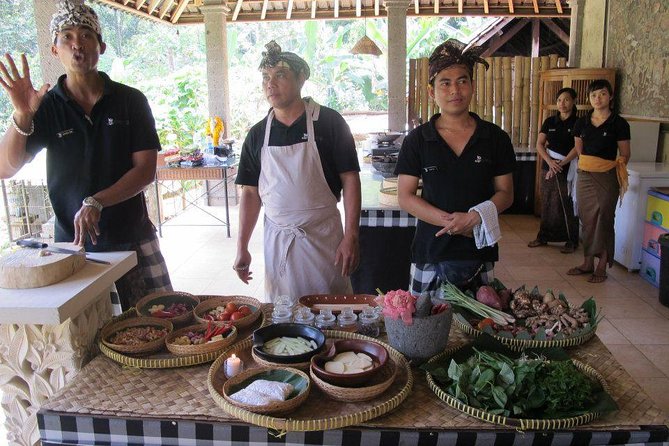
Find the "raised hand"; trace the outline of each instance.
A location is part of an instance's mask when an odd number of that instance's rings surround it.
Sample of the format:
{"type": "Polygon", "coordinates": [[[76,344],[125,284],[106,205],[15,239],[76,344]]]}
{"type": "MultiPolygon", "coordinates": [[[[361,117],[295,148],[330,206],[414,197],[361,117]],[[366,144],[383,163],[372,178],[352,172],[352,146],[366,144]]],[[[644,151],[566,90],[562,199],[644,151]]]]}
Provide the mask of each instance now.
{"type": "Polygon", "coordinates": [[[30,76],[30,71],[25,53],[21,55],[22,67],[23,75],[20,74],[13,59],[9,53],[5,53],[6,64],[0,61],[0,84],[7,93],[18,117],[28,117],[32,118],[36,112],[50,86],[46,83],[38,90],[34,89],[30,76]]]}

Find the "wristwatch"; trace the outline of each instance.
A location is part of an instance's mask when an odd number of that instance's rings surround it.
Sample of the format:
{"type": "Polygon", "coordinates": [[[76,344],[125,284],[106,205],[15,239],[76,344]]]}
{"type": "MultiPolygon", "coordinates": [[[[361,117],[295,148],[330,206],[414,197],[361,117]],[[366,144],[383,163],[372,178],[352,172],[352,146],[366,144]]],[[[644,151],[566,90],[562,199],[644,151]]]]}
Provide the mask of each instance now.
{"type": "Polygon", "coordinates": [[[83,203],[82,201],[83,206],[87,206],[92,207],[96,209],[100,212],[103,210],[103,205],[94,198],[91,196],[87,196],[89,197],[84,198],[83,203]]]}

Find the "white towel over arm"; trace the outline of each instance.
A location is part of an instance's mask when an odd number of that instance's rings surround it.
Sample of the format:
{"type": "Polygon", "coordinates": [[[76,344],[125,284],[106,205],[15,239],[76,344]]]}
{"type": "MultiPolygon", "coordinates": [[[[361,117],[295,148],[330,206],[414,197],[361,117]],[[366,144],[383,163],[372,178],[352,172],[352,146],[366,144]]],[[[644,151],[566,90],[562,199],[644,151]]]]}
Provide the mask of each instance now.
{"type": "Polygon", "coordinates": [[[485,247],[489,247],[495,245],[501,238],[501,231],[499,225],[498,215],[496,206],[492,201],[488,200],[473,207],[468,211],[476,211],[481,218],[481,223],[472,228],[477,249],[481,249],[485,247]]]}

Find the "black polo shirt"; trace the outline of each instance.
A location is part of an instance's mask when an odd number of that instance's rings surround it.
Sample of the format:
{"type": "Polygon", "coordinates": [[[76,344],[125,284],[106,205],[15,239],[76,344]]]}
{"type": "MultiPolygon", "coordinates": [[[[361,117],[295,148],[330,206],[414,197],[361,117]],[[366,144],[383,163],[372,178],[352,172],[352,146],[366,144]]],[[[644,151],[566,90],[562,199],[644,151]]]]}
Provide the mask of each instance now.
{"type": "Polygon", "coordinates": [[[631,139],[629,123],[623,118],[613,112],[600,126],[596,127],[592,124],[591,119],[592,112],[589,114],[579,119],[574,126],[574,136],[582,139],[583,145],[583,149],[582,154],[586,155],[595,156],[609,160],[616,160],[618,153],[618,141],[625,141],[631,139]]]}
{"type": "MultiPolygon", "coordinates": [[[[65,75],[60,77],[56,86],[46,94],[34,118],[35,132],[27,140],[27,152],[35,156],[42,148],[47,148],[47,182],[51,201],[56,216],[55,241],[72,241],[74,237],[73,218],[80,208],[83,199],[111,186],[132,168],[132,154],[144,150],[160,150],[160,145],[153,118],[147,99],[140,91],[113,81],[105,73],[99,72],[105,82],[103,95],[93,108],[90,117],[86,116],[82,108],[66,95],[64,88],[65,75]]],[[[141,193],[123,202],[103,209],[99,226],[101,232],[96,247],[87,242],[86,249],[92,251],[104,251],[120,244],[140,241],[151,236],[155,230],[148,217],[144,195],[141,193]]]]}
{"type": "MultiPolygon", "coordinates": [[[[320,105],[319,119],[313,122],[315,138],[325,178],[337,201],[341,196],[342,185],[339,174],[354,171],[360,171],[354,140],[348,125],[340,114],[334,110],[320,105]]],[[[258,186],[261,166],[261,151],[264,140],[266,125],[266,117],[253,126],[247,135],[242,148],[236,183],[240,185],[258,186]]],[[[287,146],[307,141],[306,112],[291,125],[287,126],[276,119],[272,119],[269,142],[271,146],[287,146]]]]}
{"type": "MultiPolygon", "coordinates": [[[[562,120],[559,113],[554,116],[547,118],[542,125],[540,132],[546,136],[547,142],[547,148],[564,156],[568,154],[574,146],[573,128],[578,118],[573,112],[566,120],[562,120]]],[[[548,170],[548,164],[544,160],[541,167],[545,170],[548,170]]]]}
{"type": "MultiPolygon", "coordinates": [[[[410,132],[403,142],[395,173],[422,178],[423,182],[422,198],[436,207],[447,212],[467,212],[470,208],[491,198],[494,194],[494,178],[514,172],[516,164],[515,153],[508,134],[496,125],[482,120],[475,113],[469,113],[476,121],[476,130],[458,158],[436,130],[435,123],[440,114],[433,116],[429,121],[410,132]]],[[[442,227],[419,220],[412,248],[412,261],[416,263],[436,263],[448,260],[468,260],[495,261],[499,258],[497,246],[477,249],[473,238],[463,236],[435,235],[442,227]]]]}

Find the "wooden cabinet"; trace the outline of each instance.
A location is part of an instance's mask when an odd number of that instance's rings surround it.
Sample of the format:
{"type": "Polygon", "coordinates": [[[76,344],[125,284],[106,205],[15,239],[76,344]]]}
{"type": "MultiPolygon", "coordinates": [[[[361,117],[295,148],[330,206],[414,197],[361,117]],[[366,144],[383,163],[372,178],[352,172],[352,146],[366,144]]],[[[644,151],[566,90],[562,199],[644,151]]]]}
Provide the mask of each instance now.
{"type": "MultiPolygon", "coordinates": [[[[592,81],[599,79],[605,79],[610,82],[615,92],[615,69],[609,68],[562,68],[543,71],[540,78],[539,93],[540,106],[538,123],[540,127],[546,118],[557,113],[557,107],[556,103],[559,89],[568,87],[573,88],[577,93],[576,104],[578,117],[583,116],[589,112],[592,108],[588,99],[587,88],[592,81]]],[[[535,214],[540,215],[541,208],[540,179],[542,158],[537,156],[535,187],[535,214]]],[[[536,144],[536,140],[531,143],[536,144]]]]}

